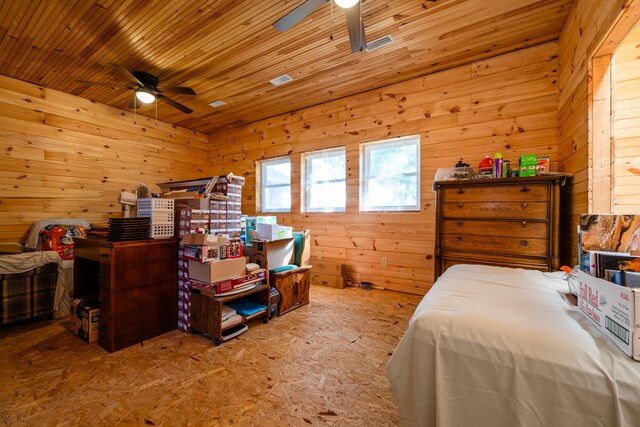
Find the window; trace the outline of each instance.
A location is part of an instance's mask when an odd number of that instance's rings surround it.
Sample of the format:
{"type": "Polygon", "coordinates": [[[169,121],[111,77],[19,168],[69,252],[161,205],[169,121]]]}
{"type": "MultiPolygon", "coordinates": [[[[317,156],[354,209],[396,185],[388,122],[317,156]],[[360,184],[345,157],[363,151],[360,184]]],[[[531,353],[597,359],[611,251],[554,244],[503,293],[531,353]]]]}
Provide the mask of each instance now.
{"type": "Polygon", "coordinates": [[[303,166],[303,196],[302,205],[305,212],[344,212],[346,204],[346,151],[344,147],[304,153],[302,160],[303,166]]]}
{"type": "Polygon", "coordinates": [[[261,182],[260,180],[261,194],[261,212],[289,212],[291,207],[291,166],[290,159],[287,157],[263,161],[259,163],[261,182]]]}
{"type": "Polygon", "coordinates": [[[360,211],[418,211],[420,207],[419,193],[420,143],[419,135],[409,136],[362,144],[361,151],[360,211]]]}

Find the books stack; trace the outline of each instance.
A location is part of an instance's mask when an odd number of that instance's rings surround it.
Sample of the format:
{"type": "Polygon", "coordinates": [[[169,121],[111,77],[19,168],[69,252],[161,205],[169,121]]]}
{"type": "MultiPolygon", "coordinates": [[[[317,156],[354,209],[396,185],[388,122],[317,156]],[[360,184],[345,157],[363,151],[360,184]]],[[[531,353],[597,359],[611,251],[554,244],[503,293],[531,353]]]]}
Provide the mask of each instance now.
{"type": "Polygon", "coordinates": [[[583,270],[595,277],[607,280],[620,285],[635,287],[640,287],[640,256],[633,256],[629,253],[586,250],[583,256],[583,270]]]}
{"type": "Polygon", "coordinates": [[[226,305],[222,305],[222,317],[221,315],[222,325],[221,323],[223,329],[237,324],[243,322],[243,317],[237,313],[235,309],[231,308],[226,305]]]}

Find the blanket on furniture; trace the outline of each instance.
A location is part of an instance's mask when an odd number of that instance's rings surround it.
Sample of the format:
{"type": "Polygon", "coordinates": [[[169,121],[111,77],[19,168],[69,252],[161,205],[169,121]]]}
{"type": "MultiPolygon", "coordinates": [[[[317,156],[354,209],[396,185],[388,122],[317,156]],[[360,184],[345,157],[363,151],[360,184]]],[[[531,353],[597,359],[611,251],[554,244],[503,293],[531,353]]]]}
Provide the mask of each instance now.
{"type": "Polygon", "coordinates": [[[70,271],[57,252],[49,251],[36,251],[34,252],[25,252],[25,253],[0,256],[0,274],[8,274],[23,273],[33,269],[50,263],[54,263],[58,264],[58,274],[54,298],[53,309],[60,315],[64,316],[68,315],[70,308],[70,299],[65,270],[70,271]]]}
{"type": "Polygon", "coordinates": [[[387,366],[387,375],[398,404],[401,424],[405,426],[588,426],[633,426],[640,420],[640,363],[629,358],[607,338],[599,333],[561,294],[570,292],[562,274],[477,265],[457,265],[448,269],[438,280],[416,309],[405,333],[387,366]]]}

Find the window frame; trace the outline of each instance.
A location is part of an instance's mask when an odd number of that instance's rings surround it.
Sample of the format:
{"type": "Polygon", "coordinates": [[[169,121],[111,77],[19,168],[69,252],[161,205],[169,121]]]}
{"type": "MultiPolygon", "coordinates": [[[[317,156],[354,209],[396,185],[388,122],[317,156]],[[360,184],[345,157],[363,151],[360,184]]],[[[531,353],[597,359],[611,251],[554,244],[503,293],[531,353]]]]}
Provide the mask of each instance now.
{"type": "Polygon", "coordinates": [[[347,188],[346,183],[346,146],[340,146],[331,148],[318,150],[302,153],[302,157],[301,161],[303,170],[301,188],[302,186],[301,197],[301,212],[318,213],[342,213],[346,212],[346,192],[347,188]],[[311,198],[312,186],[314,184],[311,180],[312,169],[308,161],[314,158],[325,157],[332,154],[331,152],[342,153],[345,163],[344,177],[340,179],[328,180],[317,182],[315,184],[342,182],[344,184],[345,200],[344,206],[340,208],[327,207],[323,208],[310,208],[309,203],[311,198]]]}
{"type": "Polygon", "coordinates": [[[261,160],[259,163],[260,181],[260,212],[265,213],[287,213],[291,212],[291,194],[292,190],[291,179],[291,160],[290,156],[283,156],[270,159],[261,160]],[[277,188],[280,187],[288,187],[290,200],[289,203],[289,207],[284,209],[273,209],[265,207],[265,190],[271,188],[277,188]],[[265,173],[265,168],[275,165],[289,163],[289,184],[265,185],[268,177],[268,173],[265,173]]]}
{"type": "Polygon", "coordinates": [[[360,144],[360,183],[359,187],[360,197],[360,212],[419,212],[421,200],[420,193],[420,149],[421,145],[420,134],[411,135],[369,142],[360,144]],[[368,184],[371,179],[376,177],[371,175],[370,164],[371,153],[378,147],[406,146],[411,145],[415,146],[416,164],[415,172],[407,173],[402,173],[402,176],[415,176],[416,180],[415,188],[416,200],[416,204],[409,206],[398,205],[378,206],[373,206],[368,204],[368,184]]]}

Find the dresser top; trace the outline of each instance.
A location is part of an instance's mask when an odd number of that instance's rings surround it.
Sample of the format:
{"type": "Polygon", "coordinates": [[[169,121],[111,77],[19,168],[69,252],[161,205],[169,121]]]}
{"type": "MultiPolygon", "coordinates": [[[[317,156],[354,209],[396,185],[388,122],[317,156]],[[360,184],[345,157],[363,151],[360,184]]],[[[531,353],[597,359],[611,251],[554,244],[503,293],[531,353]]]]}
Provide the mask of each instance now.
{"type": "Polygon", "coordinates": [[[433,184],[435,188],[441,186],[452,186],[485,185],[512,184],[526,184],[554,182],[557,181],[562,185],[573,175],[568,174],[554,174],[552,175],[541,175],[529,177],[494,178],[478,178],[454,180],[435,181],[433,184]]]}
{"type": "Polygon", "coordinates": [[[99,237],[74,237],[74,243],[76,246],[111,247],[126,247],[146,245],[152,245],[165,244],[169,243],[174,244],[177,242],[177,238],[153,239],[118,241],[109,241],[108,239],[99,237]]]}

